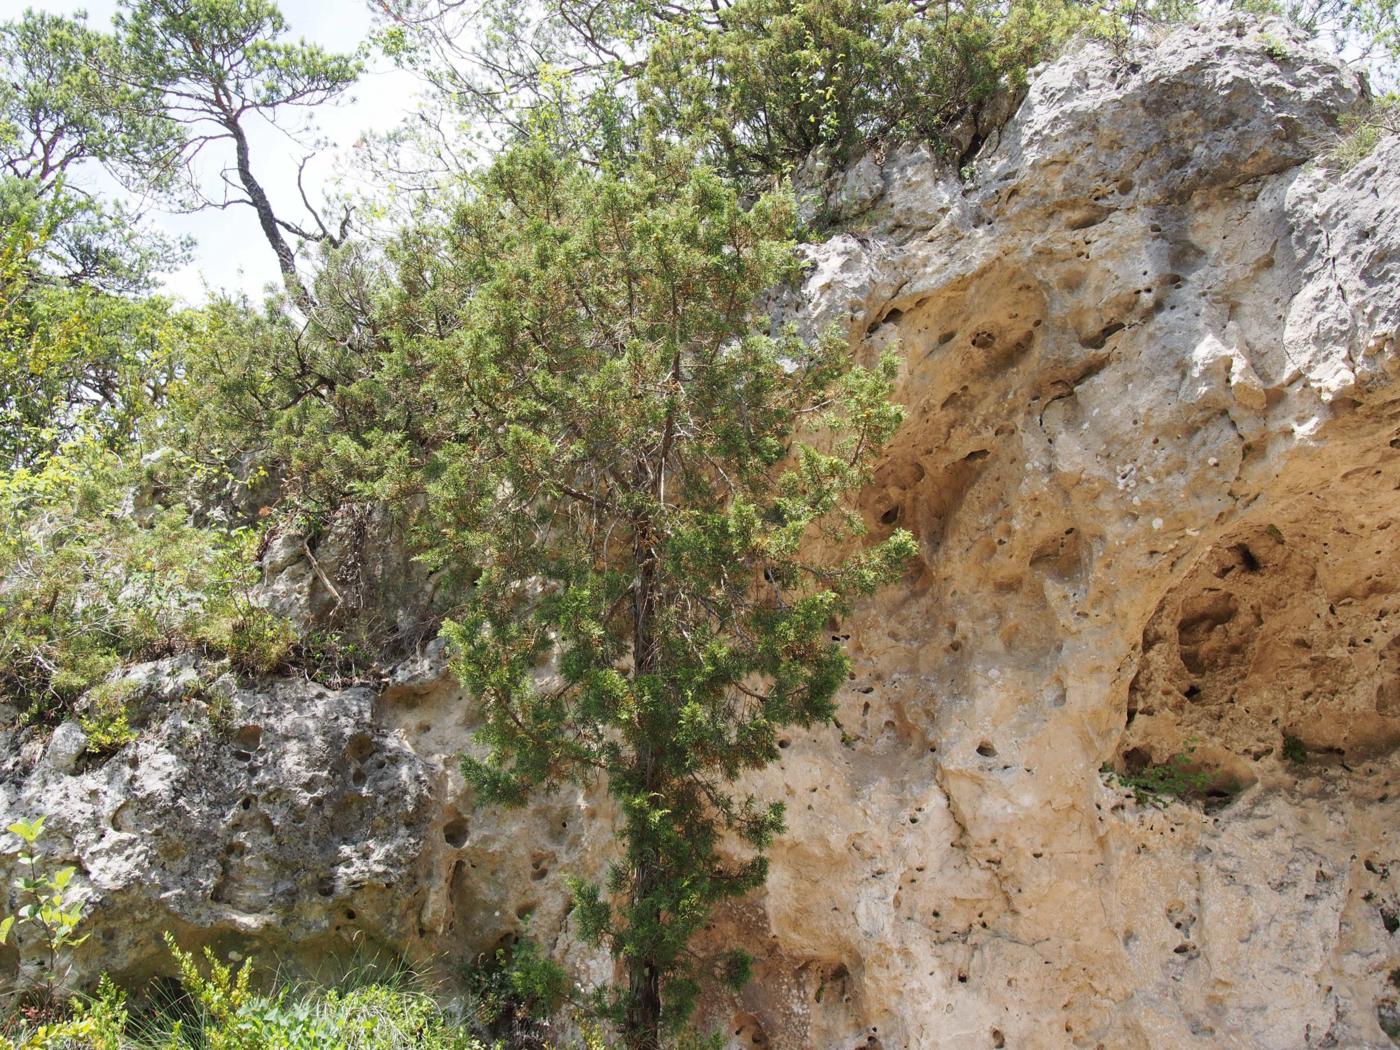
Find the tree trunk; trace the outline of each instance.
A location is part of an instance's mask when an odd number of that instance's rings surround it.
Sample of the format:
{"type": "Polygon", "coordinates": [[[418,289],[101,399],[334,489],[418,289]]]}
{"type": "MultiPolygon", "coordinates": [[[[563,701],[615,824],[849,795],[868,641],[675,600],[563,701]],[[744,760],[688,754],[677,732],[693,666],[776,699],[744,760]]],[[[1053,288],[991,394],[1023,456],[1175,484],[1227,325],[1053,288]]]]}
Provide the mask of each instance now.
{"type": "MultiPolygon", "coordinates": [[[[626,958],[629,996],[623,1022],[623,1037],[627,1050],[661,1050],[661,974],[657,959],[650,953],[626,958]]],[[[638,576],[633,595],[633,661],[634,677],[653,672],[657,661],[655,629],[655,555],[644,529],[640,531],[634,549],[638,565],[638,576]]],[[[643,855],[634,868],[631,889],[631,902],[635,909],[653,893],[663,876],[660,861],[645,844],[643,855]]],[[[660,787],[655,754],[645,742],[649,727],[643,727],[644,738],[637,750],[636,763],[643,792],[650,794],[660,787]]]]}
{"type": "MultiPolygon", "coordinates": [[[[661,1011],[662,1007],[660,974],[653,957],[629,957],[627,961],[629,998],[623,1024],[623,1036],[627,1050],[661,1050],[661,1011]]],[[[659,873],[654,865],[642,863],[634,871],[632,894],[634,904],[644,899],[655,886],[659,873]]]]}
{"type": "Polygon", "coordinates": [[[236,169],[239,179],[257,215],[260,226],[265,238],[275,253],[285,289],[297,307],[308,317],[315,305],[296,268],[294,253],[284,237],[267,194],[252,172],[249,148],[245,133],[235,117],[229,117],[224,124],[235,141],[236,169]]]}

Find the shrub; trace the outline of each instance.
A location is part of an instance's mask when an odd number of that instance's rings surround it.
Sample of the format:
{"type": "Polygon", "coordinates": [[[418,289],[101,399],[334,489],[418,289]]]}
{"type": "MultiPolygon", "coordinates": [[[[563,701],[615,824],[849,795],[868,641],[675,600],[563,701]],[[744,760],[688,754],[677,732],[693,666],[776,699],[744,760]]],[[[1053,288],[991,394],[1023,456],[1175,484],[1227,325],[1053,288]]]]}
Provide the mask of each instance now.
{"type": "Polygon", "coordinates": [[[1282,738],[1282,756],[1288,762],[1298,765],[1306,763],[1307,759],[1307,747],[1301,739],[1285,732],[1282,738]]]}
{"type": "Polygon", "coordinates": [[[1370,155],[1385,136],[1400,133],[1400,94],[1390,93],[1375,99],[1361,112],[1343,117],[1339,142],[1323,157],[1324,166],[1336,170],[1350,170],[1370,155]]]}
{"type": "Polygon", "coordinates": [[[87,709],[78,721],[88,740],[87,752],[102,755],[113,753],[137,737],[129,722],[128,703],[137,684],[128,678],[96,685],[87,695],[87,709]]]}
{"type": "Polygon", "coordinates": [[[1216,776],[1209,771],[1199,768],[1192,760],[1196,747],[1188,741],[1184,749],[1158,764],[1150,764],[1138,772],[1116,772],[1106,765],[1101,772],[1130,790],[1139,805],[1153,805],[1161,808],[1173,801],[1202,799],[1213,788],[1217,787],[1216,776]]]}
{"type": "Polygon", "coordinates": [[[139,1013],[129,1009],[126,994],[104,976],[94,997],[71,1000],[66,1016],[22,1031],[10,1041],[0,1037],[0,1050],[253,1050],[486,1050],[485,1046],[452,1020],[432,997],[415,986],[411,975],[394,975],[384,980],[342,990],[283,985],[266,994],[255,990],[251,960],[234,969],[206,949],[200,957],[181,949],[168,934],[166,939],[177,966],[180,998],[153,1012],[139,1013]]]}
{"type": "MultiPolygon", "coordinates": [[[[276,668],[289,653],[293,639],[290,625],[253,604],[249,593],[256,579],[254,530],[195,525],[191,512],[181,503],[134,508],[131,494],[140,487],[142,469],[90,442],[69,445],[34,474],[23,470],[0,479],[0,696],[19,707],[28,719],[54,722],[66,716],[79,696],[103,681],[125,660],[153,658],[196,647],[227,657],[240,670],[257,674],[276,668]]],[[[99,695],[90,721],[108,746],[119,746],[124,716],[115,695],[99,695]]]]}
{"type": "Polygon", "coordinates": [[[466,984],[472,996],[474,1020],[483,1029],[498,1037],[507,1037],[514,1043],[525,1041],[532,1035],[538,1023],[557,1011],[565,1002],[569,992],[567,976],[559,966],[548,959],[537,942],[525,936],[507,947],[498,948],[492,956],[482,956],[466,975],[466,984]]]}
{"type": "Polygon", "coordinates": [[[869,145],[891,138],[918,139],[949,149],[950,133],[969,120],[974,128],[979,111],[999,90],[1020,88],[1030,67],[1053,52],[1069,34],[1088,23],[1087,9],[1063,0],[1013,0],[1006,4],[971,0],[934,6],[875,0],[740,0],[722,9],[713,23],[685,22],[662,34],[651,50],[641,89],[643,108],[655,134],[669,136],[681,129],[714,142],[727,171],[748,179],[790,169],[819,147],[841,165],[869,145]]]}
{"type": "Polygon", "coordinates": [[[42,815],[31,821],[19,820],[9,825],[7,830],[21,840],[22,845],[18,860],[20,873],[15,880],[15,888],[22,903],[15,915],[0,919],[0,943],[6,943],[12,935],[33,943],[40,953],[43,972],[42,994],[45,1004],[52,1003],[55,992],[66,975],[63,955],[87,940],[87,935],[76,935],[85,911],[84,902],[75,896],[70,887],[76,868],[69,866],[52,869],[42,863],[38,845],[46,819],[42,815]]]}

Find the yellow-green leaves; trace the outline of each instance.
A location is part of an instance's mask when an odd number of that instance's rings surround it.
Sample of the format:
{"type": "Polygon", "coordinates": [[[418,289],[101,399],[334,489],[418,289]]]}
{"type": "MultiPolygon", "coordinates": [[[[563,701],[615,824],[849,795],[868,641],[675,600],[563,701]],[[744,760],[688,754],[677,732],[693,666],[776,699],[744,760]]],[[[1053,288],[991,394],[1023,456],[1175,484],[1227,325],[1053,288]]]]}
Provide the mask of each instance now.
{"type": "Polygon", "coordinates": [[[14,881],[16,895],[21,903],[16,913],[0,921],[0,943],[5,943],[12,934],[22,938],[21,945],[44,958],[42,993],[49,1002],[66,976],[67,964],[66,954],[87,940],[88,934],[79,936],[76,932],[84,917],[84,901],[71,891],[71,884],[77,870],[70,866],[51,869],[43,862],[38,843],[43,834],[46,818],[42,814],[30,820],[20,819],[6,828],[24,844],[18,857],[19,870],[14,881]]]}

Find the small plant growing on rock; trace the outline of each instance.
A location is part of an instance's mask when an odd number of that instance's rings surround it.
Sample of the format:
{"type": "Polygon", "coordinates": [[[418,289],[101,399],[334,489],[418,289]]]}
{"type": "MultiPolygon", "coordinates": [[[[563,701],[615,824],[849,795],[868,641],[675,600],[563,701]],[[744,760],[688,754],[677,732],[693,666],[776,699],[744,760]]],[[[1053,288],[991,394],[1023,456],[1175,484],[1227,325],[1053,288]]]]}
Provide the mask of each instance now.
{"type": "Polygon", "coordinates": [[[31,1033],[13,1042],[0,1038],[0,1050],[69,1050],[76,1047],[85,1050],[125,1050],[132,1045],[125,1037],[130,1020],[124,993],[105,974],[100,980],[96,995],[91,998],[78,998],[66,1005],[71,1014],[64,1019],[47,1021],[31,1033]]]}
{"type": "Polygon", "coordinates": [[[570,998],[570,990],[566,973],[545,955],[539,944],[528,936],[521,938],[508,947],[498,947],[493,956],[482,955],[466,974],[466,983],[474,1000],[471,1011],[475,1022],[494,1037],[507,1039],[510,1045],[532,1045],[549,1018],[570,998]]]}
{"type": "Polygon", "coordinates": [[[1213,785],[1215,779],[1211,772],[1194,767],[1191,757],[1196,747],[1188,741],[1183,751],[1174,754],[1162,763],[1149,765],[1137,772],[1117,772],[1106,766],[1100,771],[1133,792],[1135,801],[1140,805],[1151,805],[1162,808],[1176,800],[1194,799],[1203,796],[1213,785]]]}
{"type": "Polygon", "coordinates": [[[1332,170],[1345,171],[1354,167],[1368,156],[1385,136],[1400,133],[1400,94],[1393,92],[1376,98],[1363,112],[1342,117],[1341,137],[1337,143],[1323,158],[1324,165],[1332,170]]]}
{"type": "Polygon", "coordinates": [[[42,992],[45,1002],[52,1003],[61,978],[59,960],[61,955],[83,943],[88,936],[75,934],[83,918],[84,903],[73,894],[70,883],[77,869],[69,865],[51,872],[44,869],[37,845],[47,818],[40,816],[31,821],[20,820],[9,825],[7,829],[24,843],[17,861],[23,871],[13,884],[22,902],[15,914],[0,919],[0,943],[7,942],[12,933],[27,932],[37,942],[46,959],[42,992]]]}
{"type": "Polygon", "coordinates": [[[317,1014],[311,1003],[289,999],[284,993],[269,999],[251,991],[252,961],[247,959],[236,971],[228,964],[220,962],[209,947],[204,948],[204,959],[209,973],[204,976],[193,953],[181,950],[171,934],[167,933],[164,941],[177,963],[182,987],[196,1005],[202,1042],[210,1050],[320,1050],[333,1044],[335,1035],[317,1014]]]}
{"type": "Polygon", "coordinates": [[[79,724],[88,739],[87,752],[96,755],[110,755],[135,739],[138,733],[130,724],[128,703],[139,687],[132,679],[122,679],[114,682],[103,683],[90,690],[88,696],[88,710],[79,719],[79,724]]]}
{"type": "Polygon", "coordinates": [[[1288,762],[1299,765],[1306,763],[1307,759],[1307,751],[1302,739],[1285,732],[1282,739],[1282,755],[1288,762]]]}

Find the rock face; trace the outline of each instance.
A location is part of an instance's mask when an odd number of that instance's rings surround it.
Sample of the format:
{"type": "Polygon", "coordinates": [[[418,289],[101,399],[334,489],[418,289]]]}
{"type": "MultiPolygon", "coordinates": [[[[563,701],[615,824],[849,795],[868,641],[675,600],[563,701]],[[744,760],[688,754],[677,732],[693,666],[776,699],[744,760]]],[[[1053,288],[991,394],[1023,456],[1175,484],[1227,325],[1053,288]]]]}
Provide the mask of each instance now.
{"type": "MultiPolygon", "coordinates": [[[[1130,63],[1089,44],[1042,72],[970,173],[951,172],[918,150],[870,159],[812,191],[846,231],[809,250],[809,279],[787,308],[810,330],[842,324],[859,355],[898,354],[907,421],[861,502],[874,537],[903,525],[920,539],[921,562],[843,627],[857,668],[834,727],[794,736],[757,786],[788,803],[790,833],[777,845],[765,893],[718,918],[714,940],[757,947],[758,976],[741,995],[705,1006],[734,1048],[1389,1047],[1400,1023],[1400,659],[1400,386],[1400,140],[1343,175],[1310,163],[1364,89],[1353,75],[1272,24],[1225,23],[1180,31],[1130,63]]],[[[93,942],[81,965],[155,966],[160,928],[312,955],[365,938],[422,959],[484,952],[525,923],[584,979],[605,975],[608,964],[571,939],[562,873],[596,874],[606,864],[608,801],[584,794],[554,796],[521,813],[473,810],[451,759],[471,745],[472,713],[431,646],[373,694],[284,684],[257,693],[227,689],[220,729],[198,702],[177,703],[142,740],[103,762],[12,741],[0,815],[48,810],[58,851],[81,865],[84,888],[116,942],[93,942]]]]}
{"type": "MultiPolygon", "coordinates": [[[[159,713],[134,742],[110,757],[86,754],[86,738],[72,722],[57,729],[46,744],[31,731],[6,735],[0,778],[0,818],[49,816],[41,847],[52,863],[77,865],[93,937],[79,950],[74,973],[89,974],[105,969],[133,982],[169,967],[160,935],[168,929],[190,944],[208,943],[233,953],[257,949],[267,962],[278,956],[313,965],[358,938],[356,950],[409,942],[416,936],[427,835],[439,815],[435,790],[441,773],[374,718],[375,694],[363,689],[334,692],[306,683],[280,683],[254,691],[237,689],[228,678],[205,682],[189,657],[127,669],[135,709],[159,713]]],[[[20,959],[10,950],[9,965],[42,966],[39,952],[20,959]]]]}

